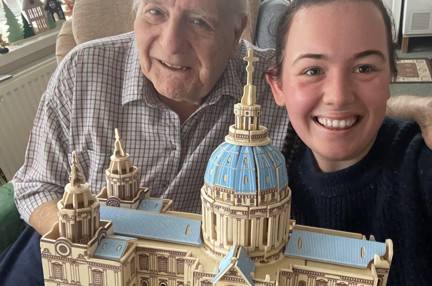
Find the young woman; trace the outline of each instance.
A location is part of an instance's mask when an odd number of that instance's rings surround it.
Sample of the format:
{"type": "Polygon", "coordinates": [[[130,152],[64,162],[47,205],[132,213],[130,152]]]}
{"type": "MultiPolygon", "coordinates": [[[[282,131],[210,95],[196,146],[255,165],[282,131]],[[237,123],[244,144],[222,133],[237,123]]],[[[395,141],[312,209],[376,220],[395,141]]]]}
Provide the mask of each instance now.
{"type": "Polygon", "coordinates": [[[391,33],[391,20],[380,0],[294,0],[280,21],[276,37],[276,66],[269,71],[267,78],[278,105],[286,107],[293,129],[289,129],[284,150],[287,161],[290,184],[293,193],[292,216],[301,224],[351,231],[374,236],[379,242],[391,237],[394,244],[394,254],[388,285],[432,285],[432,246],[432,151],[426,147],[417,123],[397,121],[385,118],[386,102],[390,95],[389,84],[396,71],[391,33]]]}

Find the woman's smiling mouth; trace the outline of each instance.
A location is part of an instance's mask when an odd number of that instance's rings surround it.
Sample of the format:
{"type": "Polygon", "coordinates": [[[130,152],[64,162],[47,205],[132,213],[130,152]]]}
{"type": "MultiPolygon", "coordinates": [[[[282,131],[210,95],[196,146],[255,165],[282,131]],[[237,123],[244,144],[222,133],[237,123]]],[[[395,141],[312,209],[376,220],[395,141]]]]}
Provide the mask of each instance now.
{"type": "Polygon", "coordinates": [[[354,116],[356,117],[352,117],[344,119],[334,119],[322,117],[315,117],[315,121],[319,123],[321,125],[327,128],[334,129],[346,129],[351,127],[356,124],[359,118],[358,116],[354,116]]]}

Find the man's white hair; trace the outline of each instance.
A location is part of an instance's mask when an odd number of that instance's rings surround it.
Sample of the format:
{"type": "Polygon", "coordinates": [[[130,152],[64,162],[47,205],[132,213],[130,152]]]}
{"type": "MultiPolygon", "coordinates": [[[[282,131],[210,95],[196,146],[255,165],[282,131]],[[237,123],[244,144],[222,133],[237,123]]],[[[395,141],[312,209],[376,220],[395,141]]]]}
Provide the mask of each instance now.
{"type": "MultiPolygon", "coordinates": [[[[248,16],[248,14],[249,0],[229,0],[229,4],[235,12],[236,20],[236,28],[238,28],[241,26],[243,18],[248,16]]],[[[148,0],[133,0],[133,4],[132,9],[135,14],[138,10],[140,3],[148,0]]],[[[218,0],[213,0],[216,1],[220,1],[218,0]]]]}

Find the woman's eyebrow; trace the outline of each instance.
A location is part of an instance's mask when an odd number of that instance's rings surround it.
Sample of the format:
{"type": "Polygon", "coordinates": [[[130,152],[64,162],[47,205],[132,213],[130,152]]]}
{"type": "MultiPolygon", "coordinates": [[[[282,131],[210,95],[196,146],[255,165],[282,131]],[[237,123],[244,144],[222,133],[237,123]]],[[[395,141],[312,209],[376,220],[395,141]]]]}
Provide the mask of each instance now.
{"type": "Polygon", "coordinates": [[[300,54],[298,57],[297,56],[293,62],[293,66],[297,62],[302,59],[312,59],[327,60],[328,58],[328,56],[321,54],[307,53],[305,54],[300,54]]]}
{"type": "Polygon", "coordinates": [[[381,51],[377,50],[365,50],[367,51],[363,51],[354,55],[353,59],[358,59],[363,58],[369,56],[377,56],[383,60],[387,59],[386,58],[384,54],[381,51]]]}
{"type": "MultiPolygon", "coordinates": [[[[387,59],[386,58],[385,56],[381,51],[377,50],[366,50],[353,55],[353,59],[357,60],[368,56],[377,56],[383,60],[387,59]]],[[[327,60],[330,58],[324,54],[306,53],[305,54],[301,54],[297,57],[295,59],[293,63],[294,64],[300,60],[303,59],[310,59],[327,60]]]]}

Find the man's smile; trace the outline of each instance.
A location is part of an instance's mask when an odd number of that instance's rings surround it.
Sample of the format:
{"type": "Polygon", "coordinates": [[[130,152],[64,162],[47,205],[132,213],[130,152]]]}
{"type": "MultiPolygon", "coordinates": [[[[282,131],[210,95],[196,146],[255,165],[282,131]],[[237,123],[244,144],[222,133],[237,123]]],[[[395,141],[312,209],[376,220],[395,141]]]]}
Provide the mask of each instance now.
{"type": "Polygon", "coordinates": [[[189,67],[176,65],[165,62],[161,60],[160,59],[160,63],[171,69],[185,71],[189,69],[191,68],[189,67]]]}

